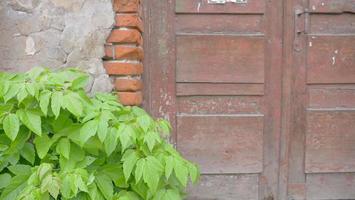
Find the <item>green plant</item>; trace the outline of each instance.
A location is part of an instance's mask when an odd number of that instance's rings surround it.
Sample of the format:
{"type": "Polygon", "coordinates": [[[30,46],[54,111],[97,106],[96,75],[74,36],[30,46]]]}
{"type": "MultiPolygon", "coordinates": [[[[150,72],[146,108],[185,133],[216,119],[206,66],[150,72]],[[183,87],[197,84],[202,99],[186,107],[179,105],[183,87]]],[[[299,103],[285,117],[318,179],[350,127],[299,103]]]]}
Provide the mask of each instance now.
{"type": "Polygon", "coordinates": [[[94,97],[88,97],[84,91],[88,78],[86,74],[74,69],[70,69],[54,72],[40,68],[35,68],[26,73],[0,73],[0,200],[47,200],[51,199],[116,200],[139,200],[144,199],[177,200],[183,198],[185,189],[188,183],[188,176],[194,182],[198,179],[199,173],[197,166],[182,158],[178,152],[164,140],[162,134],[169,134],[170,126],[166,120],[154,120],[143,109],[136,107],[123,106],[117,102],[115,95],[111,94],[98,94],[94,97]]]}

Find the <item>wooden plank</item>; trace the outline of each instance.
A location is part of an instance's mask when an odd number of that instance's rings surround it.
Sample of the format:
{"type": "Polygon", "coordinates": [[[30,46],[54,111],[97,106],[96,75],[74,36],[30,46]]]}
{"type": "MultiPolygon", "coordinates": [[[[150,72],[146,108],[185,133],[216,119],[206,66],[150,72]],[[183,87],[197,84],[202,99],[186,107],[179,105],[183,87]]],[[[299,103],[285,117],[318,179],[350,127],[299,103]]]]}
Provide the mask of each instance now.
{"type": "Polygon", "coordinates": [[[317,13],[341,13],[348,12],[355,13],[355,0],[310,0],[309,3],[309,7],[310,11],[317,13]]]}
{"type": "Polygon", "coordinates": [[[309,107],[312,108],[355,108],[355,85],[334,85],[330,86],[318,86],[310,87],[309,90],[309,107]]]}
{"type": "Polygon", "coordinates": [[[307,199],[313,200],[314,199],[328,199],[326,200],[335,199],[355,199],[355,173],[337,173],[333,174],[307,174],[307,199]]]}
{"type": "Polygon", "coordinates": [[[262,84],[226,84],[216,83],[218,84],[212,83],[177,83],[176,88],[177,92],[177,96],[181,96],[202,95],[263,95],[264,93],[264,85],[262,84]]]}
{"type": "Polygon", "coordinates": [[[212,14],[203,14],[199,15],[189,14],[185,14],[181,15],[176,15],[176,32],[181,33],[224,33],[229,34],[234,33],[262,33],[264,30],[264,19],[262,15],[229,15],[225,14],[216,16],[212,14]]]}
{"type": "Polygon", "coordinates": [[[239,113],[248,114],[258,114],[263,113],[263,97],[235,96],[191,96],[189,97],[181,97],[177,98],[177,101],[179,113],[188,114],[241,114],[239,113]]]}
{"type": "Polygon", "coordinates": [[[177,36],[177,55],[176,78],[177,82],[206,82],[251,83],[264,83],[264,37],[258,37],[232,36],[228,35],[192,35],[188,36],[177,36]]]}
{"type": "Polygon", "coordinates": [[[330,15],[328,14],[321,14],[311,15],[310,20],[310,33],[313,34],[355,34],[355,27],[354,23],[355,19],[355,14],[345,13],[343,14],[330,15]]]}
{"type": "Polygon", "coordinates": [[[206,174],[229,173],[258,173],[262,171],[262,160],[263,155],[262,151],[263,145],[263,119],[262,115],[179,115],[177,119],[178,129],[178,139],[177,149],[187,158],[198,163],[201,167],[201,171],[206,174]]]}
{"type": "Polygon", "coordinates": [[[317,83],[355,83],[355,36],[313,36],[309,38],[309,44],[307,58],[308,62],[307,75],[308,83],[314,84],[317,83]]]}
{"type": "Polygon", "coordinates": [[[319,111],[313,110],[307,112],[307,121],[306,144],[306,150],[305,169],[306,173],[345,172],[355,172],[355,118],[355,110],[343,111],[319,111]]]}
{"type": "Polygon", "coordinates": [[[176,13],[251,13],[255,14],[257,13],[261,14],[264,13],[265,7],[265,1],[263,0],[250,0],[246,3],[233,3],[217,4],[209,3],[209,0],[177,0],[175,1],[176,7],[176,13]]]}
{"type": "Polygon", "coordinates": [[[202,175],[198,185],[194,185],[188,189],[187,193],[188,195],[187,199],[190,200],[236,200],[234,199],[243,200],[258,200],[258,182],[259,182],[257,174],[251,174],[247,175],[202,175]]]}

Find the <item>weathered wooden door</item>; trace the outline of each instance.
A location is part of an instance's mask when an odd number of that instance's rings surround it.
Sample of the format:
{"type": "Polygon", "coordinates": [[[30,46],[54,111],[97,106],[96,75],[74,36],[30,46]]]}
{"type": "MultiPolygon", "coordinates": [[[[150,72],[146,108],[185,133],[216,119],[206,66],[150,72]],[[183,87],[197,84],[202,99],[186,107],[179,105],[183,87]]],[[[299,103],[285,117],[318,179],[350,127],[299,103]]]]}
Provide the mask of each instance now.
{"type": "Polygon", "coordinates": [[[146,53],[145,90],[145,106],[152,114],[169,119],[175,130],[171,140],[185,157],[200,164],[203,175],[199,184],[189,191],[189,199],[201,200],[306,199],[355,199],[355,175],[350,173],[355,170],[355,114],[354,110],[355,106],[355,79],[354,30],[354,1],[324,0],[324,6],[321,1],[281,0],[147,0],[144,7],[146,25],[145,46],[146,53]],[[327,14],[312,14],[323,11],[327,14]],[[332,184],[337,189],[331,190],[332,184]]]}
{"type": "Polygon", "coordinates": [[[284,89],[283,110],[287,110],[283,113],[285,131],[282,142],[280,185],[281,199],[355,199],[355,0],[287,0],[285,31],[285,41],[284,45],[285,53],[284,89]]]}

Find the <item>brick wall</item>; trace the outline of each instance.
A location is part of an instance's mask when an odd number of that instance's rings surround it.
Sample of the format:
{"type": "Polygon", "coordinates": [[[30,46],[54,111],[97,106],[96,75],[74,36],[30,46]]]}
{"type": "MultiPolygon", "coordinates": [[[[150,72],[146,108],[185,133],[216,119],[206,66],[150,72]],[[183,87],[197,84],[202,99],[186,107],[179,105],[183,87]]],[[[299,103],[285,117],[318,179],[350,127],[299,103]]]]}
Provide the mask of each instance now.
{"type": "Polygon", "coordinates": [[[104,66],[107,72],[114,80],[115,89],[116,89],[118,97],[121,103],[125,105],[141,105],[142,101],[142,83],[141,76],[143,72],[143,67],[142,62],[144,55],[142,44],[143,44],[142,34],[143,32],[143,25],[140,12],[141,5],[139,0],[114,0],[113,3],[114,11],[116,12],[115,21],[115,25],[106,42],[105,49],[104,66]]]}

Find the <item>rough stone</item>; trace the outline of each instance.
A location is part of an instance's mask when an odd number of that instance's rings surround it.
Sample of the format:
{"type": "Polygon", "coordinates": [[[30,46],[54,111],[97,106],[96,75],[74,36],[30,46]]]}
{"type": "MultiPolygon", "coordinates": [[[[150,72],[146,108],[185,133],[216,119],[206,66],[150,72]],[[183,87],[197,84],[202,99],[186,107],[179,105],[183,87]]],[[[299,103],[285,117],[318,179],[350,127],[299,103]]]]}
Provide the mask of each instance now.
{"type": "Polygon", "coordinates": [[[92,77],[91,86],[88,90],[93,94],[96,90],[107,91],[112,90],[113,86],[111,79],[105,74],[105,70],[102,63],[102,58],[104,55],[104,44],[114,24],[114,13],[111,0],[1,0],[0,5],[0,70],[13,71],[25,71],[36,66],[49,67],[55,69],[65,67],[76,67],[88,71],[92,77]]]}

